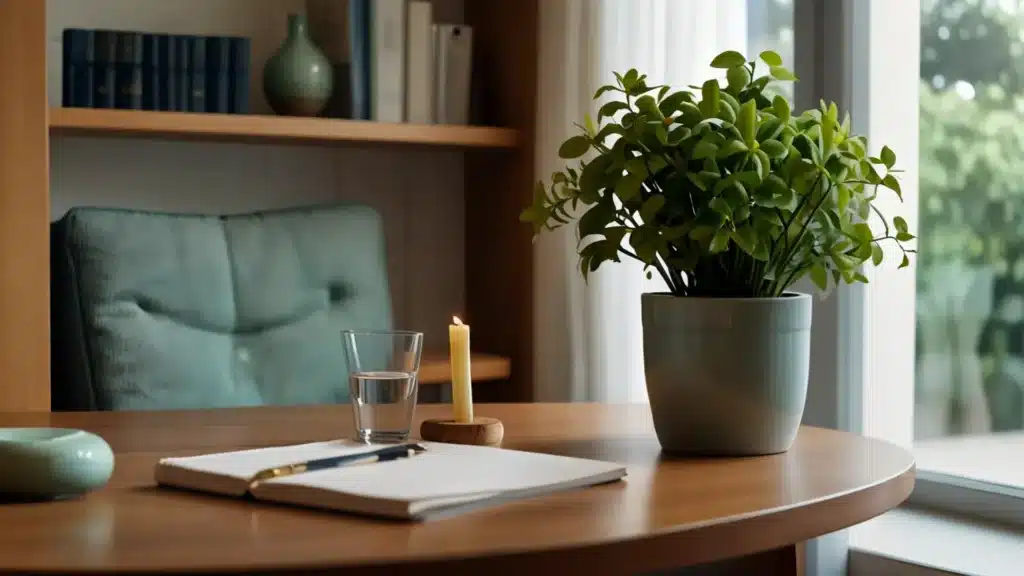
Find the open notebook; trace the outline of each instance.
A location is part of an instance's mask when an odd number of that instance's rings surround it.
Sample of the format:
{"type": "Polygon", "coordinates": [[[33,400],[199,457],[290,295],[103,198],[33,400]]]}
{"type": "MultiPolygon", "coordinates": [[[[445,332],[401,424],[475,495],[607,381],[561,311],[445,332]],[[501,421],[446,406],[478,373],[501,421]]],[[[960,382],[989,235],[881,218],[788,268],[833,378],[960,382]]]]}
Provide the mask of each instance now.
{"type": "Polygon", "coordinates": [[[431,519],[498,503],[618,480],[627,474],[622,465],[598,461],[486,447],[420,442],[427,450],[418,456],[390,461],[307,472],[260,482],[250,490],[249,479],[260,470],[305,461],[376,450],[381,447],[345,441],[332,441],[159,460],[155,473],[157,484],[238,497],[245,496],[247,491],[258,500],[404,519],[431,519]]]}

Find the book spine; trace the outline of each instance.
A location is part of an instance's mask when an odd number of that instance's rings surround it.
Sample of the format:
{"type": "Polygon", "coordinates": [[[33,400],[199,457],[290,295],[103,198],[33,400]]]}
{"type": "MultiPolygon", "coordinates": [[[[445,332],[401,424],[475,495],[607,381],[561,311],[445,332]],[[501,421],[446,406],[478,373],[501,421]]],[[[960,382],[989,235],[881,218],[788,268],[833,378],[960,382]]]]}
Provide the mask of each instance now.
{"type": "Polygon", "coordinates": [[[433,122],[434,112],[433,100],[434,92],[434,51],[432,6],[429,2],[413,1],[408,6],[407,74],[405,103],[407,122],[428,124],[433,122]]]}
{"type": "Polygon", "coordinates": [[[230,66],[231,39],[226,37],[211,37],[207,39],[206,78],[206,112],[225,114],[229,112],[230,66]]]}
{"type": "Polygon", "coordinates": [[[230,38],[229,89],[229,113],[238,114],[249,114],[249,91],[251,42],[249,38],[236,38],[230,38]]]}
{"type": "Polygon", "coordinates": [[[142,66],[142,110],[161,110],[160,101],[162,93],[162,87],[160,83],[160,68],[161,58],[159,36],[152,34],[144,34],[142,40],[143,47],[142,66]]]}
{"type": "Polygon", "coordinates": [[[177,104],[177,48],[176,37],[168,35],[157,35],[157,41],[158,47],[157,51],[159,59],[157,73],[157,83],[159,87],[158,110],[167,111],[173,111],[178,109],[177,104]]]}
{"type": "Polygon", "coordinates": [[[142,34],[130,32],[117,32],[117,58],[115,68],[115,80],[116,84],[115,107],[119,109],[142,109],[142,69],[143,47],[142,34]]]}
{"type": "Polygon", "coordinates": [[[189,111],[201,113],[207,112],[206,97],[207,97],[206,86],[207,42],[206,37],[190,36],[189,40],[190,46],[189,50],[190,58],[187,73],[190,79],[190,90],[189,111]]]}
{"type": "Polygon", "coordinates": [[[175,110],[186,112],[190,110],[189,106],[191,102],[191,75],[189,70],[189,66],[191,59],[190,52],[191,46],[187,36],[180,36],[175,36],[175,42],[177,53],[175,59],[175,63],[174,74],[176,83],[175,106],[175,110]]]}
{"type": "Polygon", "coordinates": [[[92,31],[80,29],[64,29],[63,35],[62,94],[62,105],[66,107],[93,107],[92,67],[94,59],[94,36],[92,31]]]}
{"type": "Polygon", "coordinates": [[[405,79],[405,46],[406,0],[373,0],[371,41],[372,45],[372,116],[375,121],[386,122],[400,122],[404,121],[405,79]]]}
{"type": "Polygon", "coordinates": [[[351,115],[353,119],[369,120],[371,116],[371,103],[370,96],[372,51],[371,42],[371,28],[370,24],[372,7],[371,0],[349,0],[349,30],[351,61],[350,68],[351,102],[351,115]]]}
{"type": "Polygon", "coordinates": [[[467,26],[443,24],[437,26],[436,39],[437,91],[435,95],[436,121],[442,124],[469,124],[469,119],[472,52],[472,28],[467,26]]]}
{"type": "Polygon", "coordinates": [[[92,72],[94,93],[93,98],[93,107],[98,108],[116,108],[116,77],[117,43],[118,33],[111,31],[97,29],[94,33],[94,57],[92,72]]]}

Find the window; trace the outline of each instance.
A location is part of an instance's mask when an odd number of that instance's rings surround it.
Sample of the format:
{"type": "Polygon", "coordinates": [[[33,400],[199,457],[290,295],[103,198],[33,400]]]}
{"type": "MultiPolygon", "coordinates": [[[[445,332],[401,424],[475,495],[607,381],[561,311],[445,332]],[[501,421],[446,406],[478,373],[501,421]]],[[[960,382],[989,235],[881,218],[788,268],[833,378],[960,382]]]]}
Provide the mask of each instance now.
{"type": "MultiPolygon", "coordinates": [[[[747,0],[747,55],[752,56],[766,50],[773,50],[779,53],[788,66],[792,67],[794,52],[793,10],[793,0],[747,0]]],[[[789,83],[780,83],[776,88],[791,88],[789,83]]]]}
{"type": "Polygon", "coordinates": [[[852,110],[855,131],[866,134],[873,149],[885,144],[897,151],[905,202],[880,206],[888,214],[902,214],[920,236],[914,275],[885,266],[869,272],[869,284],[840,292],[829,310],[839,319],[826,336],[838,340],[836,397],[851,429],[912,447],[918,462],[918,484],[910,501],[1013,522],[1024,522],[1024,466],[1019,457],[1024,440],[1024,227],[1018,224],[1024,202],[1024,126],[1024,3],[1016,0],[926,0],[902,2],[864,2],[844,1],[843,23],[823,24],[825,39],[842,34],[840,54],[827,55],[818,70],[839,67],[844,85],[834,90],[852,110]]]}
{"type": "Polygon", "coordinates": [[[917,267],[914,429],[915,451],[920,469],[1005,486],[1024,486],[1024,354],[1024,36],[1024,2],[1017,0],[921,0],[920,164],[919,253],[917,267]]]}

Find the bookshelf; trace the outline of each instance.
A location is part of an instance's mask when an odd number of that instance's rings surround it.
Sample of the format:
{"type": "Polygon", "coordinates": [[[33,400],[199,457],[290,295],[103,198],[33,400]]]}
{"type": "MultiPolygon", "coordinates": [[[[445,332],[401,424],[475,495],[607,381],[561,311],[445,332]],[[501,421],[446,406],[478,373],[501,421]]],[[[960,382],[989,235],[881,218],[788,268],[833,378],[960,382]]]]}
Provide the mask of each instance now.
{"type": "MultiPolygon", "coordinates": [[[[510,359],[501,356],[477,353],[471,355],[472,372],[474,383],[503,380],[510,376],[510,359]]],[[[419,381],[420,385],[426,385],[447,383],[450,379],[450,363],[446,354],[425,353],[421,359],[421,365],[419,373],[419,381]]]]}
{"type": "Polygon", "coordinates": [[[518,143],[518,131],[508,128],[468,126],[397,124],[318,118],[305,118],[262,115],[239,115],[50,107],[49,112],[50,135],[136,137],[182,140],[200,140],[255,143],[348,144],[404,145],[467,148],[515,148],[518,143]]]}
{"type": "MultiPolygon", "coordinates": [[[[50,411],[49,241],[51,140],[80,135],[185,141],[291,144],[311,146],[384,147],[415,154],[424,149],[455,149],[462,157],[463,202],[461,227],[464,240],[465,318],[473,327],[475,381],[498,380],[473,391],[478,401],[529,401],[533,399],[533,260],[530,228],[518,222],[519,211],[530,202],[535,177],[533,136],[536,113],[538,15],[540,0],[464,0],[463,21],[474,28],[475,71],[480,71],[481,105],[486,126],[452,126],[397,124],[252,115],[231,116],[113,110],[50,108],[47,103],[47,3],[39,0],[7,0],[0,3],[0,75],[13,88],[0,91],[0,382],[0,411],[50,411]]],[[[442,355],[425,355],[420,374],[425,385],[447,379],[447,359],[442,355]]]]}

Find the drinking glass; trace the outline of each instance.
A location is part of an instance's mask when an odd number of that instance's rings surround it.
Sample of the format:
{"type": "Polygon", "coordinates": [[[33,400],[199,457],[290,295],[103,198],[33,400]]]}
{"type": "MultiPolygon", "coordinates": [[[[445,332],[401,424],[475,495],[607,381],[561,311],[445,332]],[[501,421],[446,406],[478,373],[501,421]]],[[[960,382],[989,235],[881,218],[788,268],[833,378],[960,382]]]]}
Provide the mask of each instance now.
{"type": "Polygon", "coordinates": [[[398,443],[408,440],[417,399],[418,385],[417,381],[420,362],[423,335],[419,332],[405,331],[344,331],[342,334],[349,373],[350,389],[357,439],[370,443],[398,443]]]}

